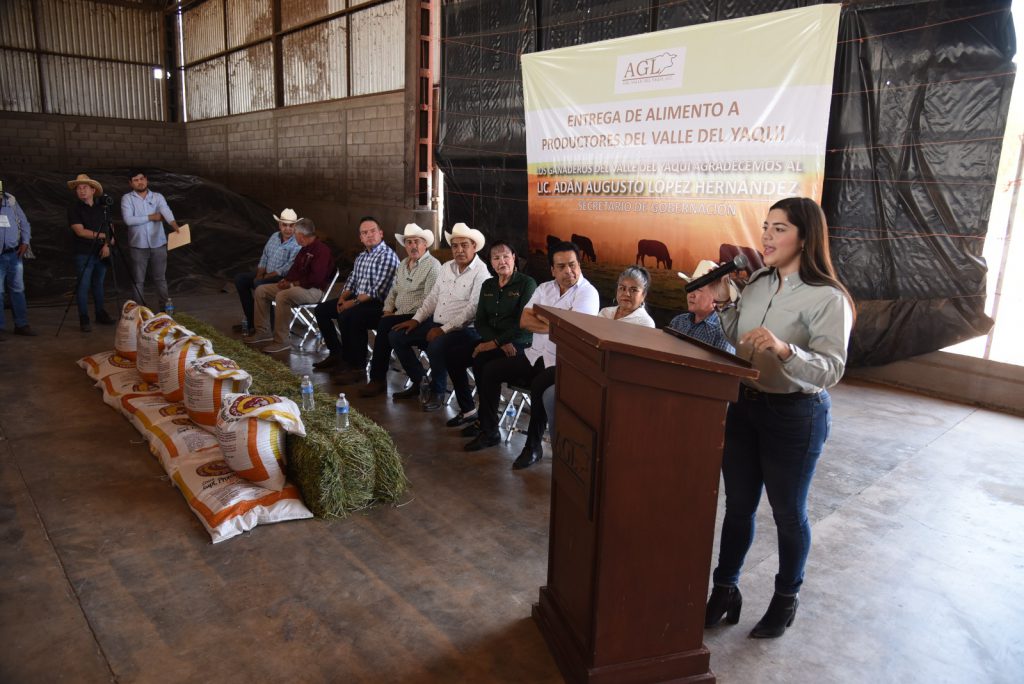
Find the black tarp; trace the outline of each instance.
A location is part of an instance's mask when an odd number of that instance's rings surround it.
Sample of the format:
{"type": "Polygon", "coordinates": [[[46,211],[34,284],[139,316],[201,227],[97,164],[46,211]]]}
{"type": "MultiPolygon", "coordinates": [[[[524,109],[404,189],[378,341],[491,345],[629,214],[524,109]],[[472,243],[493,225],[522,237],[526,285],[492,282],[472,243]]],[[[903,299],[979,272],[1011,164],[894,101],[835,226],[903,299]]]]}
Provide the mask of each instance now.
{"type": "MultiPolygon", "coordinates": [[[[158,170],[146,170],[150,188],[164,195],[179,224],[190,223],[193,244],[169,252],[167,275],[171,294],[219,291],[237,272],[254,269],[268,236],[277,229],[271,210],[256,202],[199,177],[158,170]]],[[[61,301],[72,289],[76,278],[70,255],[70,230],[67,220],[67,209],[76,199],[74,192],[67,187],[67,181],[78,175],[49,172],[22,172],[3,170],[4,189],[17,198],[32,226],[31,246],[36,258],[25,262],[26,291],[30,306],[61,301]]],[[[127,169],[88,170],[114,200],[111,215],[116,222],[120,220],[120,198],[129,189],[127,169]]],[[[121,299],[129,298],[131,291],[130,277],[125,264],[115,255],[113,260],[121,299]]],[[[114,277],[107,275],[107,290],[112,291],[114,277]]],[[[127,245],[125,234],[120,242],[127,245]]],[[[114,234],[121,236],[122,228],[114,234]]]]}
{"type": "MultiPolygon", "coordinates": [[[[879,364],[934,350],[987,332],[992,322],[984,315],[986,263],[981,259],[1014,73],[1015,40],[1009,0],[851,3],[842,10],[822,204],[831,225],[831,245],[838,274],[857,300],[858,320],[850,345],[850,365],[879,364]]],[[[437,160],[446,177],[445,224],[464,220],[524,250],[527,238],[527,187],[520,54],[658,30],[818,4],[791,0],[594,1],[574,0],[461,0],[443,5],[441,113],[437,160]]]]}

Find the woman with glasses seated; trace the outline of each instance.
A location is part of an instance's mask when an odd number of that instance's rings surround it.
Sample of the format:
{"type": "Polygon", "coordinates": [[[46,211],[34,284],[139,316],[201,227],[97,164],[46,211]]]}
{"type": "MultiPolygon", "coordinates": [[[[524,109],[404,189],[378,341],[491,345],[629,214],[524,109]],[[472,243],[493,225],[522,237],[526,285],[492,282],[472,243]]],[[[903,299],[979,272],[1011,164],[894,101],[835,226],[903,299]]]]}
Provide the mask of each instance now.
{"type": "Polygon", "coordinates": [[[606,307],[599,312],[600,316],[611,319],[648,327],[655,328],[655,323],[644,307],[644,303],[650,286],[650,275],[646,268],[639,266],[629,266],[620,275],[617,283],[616,296],[617,306],[606,307]]]}

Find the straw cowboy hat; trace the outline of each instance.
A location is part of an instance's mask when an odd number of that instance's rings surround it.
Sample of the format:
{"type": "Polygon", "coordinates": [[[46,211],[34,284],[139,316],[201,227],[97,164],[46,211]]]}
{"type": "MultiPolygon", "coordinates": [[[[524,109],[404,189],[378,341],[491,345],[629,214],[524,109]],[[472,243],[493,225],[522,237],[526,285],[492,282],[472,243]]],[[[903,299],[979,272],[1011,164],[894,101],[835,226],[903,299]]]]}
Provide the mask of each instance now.
{"type": "Polygon", "coordinates": [[[68,189],[75,190],[79,184],[85,184],[93,187],[96,191],[97,195],[103,195],[103,190],[102,185],[97,181],[92,179],[86,174],[79,174],[75,180],[67,181],[68,189]]]}
{"type": "Polygon", "coordinates": [[[433,243],[434,239],[433,232],[422,228],[415,223],[410,223],[405,226],[403,233],[395,233],[395,237],[399,244],[404,244],[405,240],[409,238],[420,238],[426,243],[426,247],[429,249],[433,243]]]}
{"type": "Polygon", "coordinates": [[[446,239],[450,245],[454,237],[464,237],[472,239],[476,246],[476,251],[482,250],[485,243],[485,239],[482,233],[476,229],[471,229],[466,223],[455,223],[451,232],[445,232],[446,239]]]}
{"type": "Polygon", "coordinates": [[[297,222],[299,218],[294,210],[290,208],[286,208],[281,212],[281,216],[274,215],[275,220],[280,223],[289,224],[293,224],[297,222]]]}
{"type": "MultiPolygon", "coordinates": [[[[690,277],[679,271],[677,275],[685,281],[690,282],[716,269],[719,265],[709,260],[701,260],[690,277]]],[[[736,301],[739,295],[739,292],[735,284],[730,280],[728,281],[729,291],[729,297],[731,301],[736,301]]]]}

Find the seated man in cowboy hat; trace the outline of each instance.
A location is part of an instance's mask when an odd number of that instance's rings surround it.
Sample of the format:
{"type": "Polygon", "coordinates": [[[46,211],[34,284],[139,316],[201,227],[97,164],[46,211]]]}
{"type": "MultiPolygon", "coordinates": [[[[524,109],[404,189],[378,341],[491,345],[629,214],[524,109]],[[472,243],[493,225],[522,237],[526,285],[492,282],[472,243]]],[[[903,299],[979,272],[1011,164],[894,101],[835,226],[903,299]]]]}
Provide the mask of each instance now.
{"type": "Polygon", "coordinates": [[[235,328],[244,334],[250,334],[254,325],[253,291],[260,285],[279,282],[291,267],[301,248],[294,236],[295,230],[294,226],[298,219],[296,212],[289,207],[282,211],[281,216],[274,215],[279,230],[270,236],[264,248],[255,272],[244,272],[237,275],[234,282],[243,311],[243,318],[245,325],[239,325],[235,328]]]}
{"type": "Polygon", "coordinates": [[[312,365],[318,370],[331,369],[345,374],[338,379],[345,383],[366,381],[368,331],[378,325],[384,306],[384,301],[395,279],[395,270],[399,262],[397,255],[383,240],[383,233],[379,223],[374,217],[366,216],[359,220],[359,239],[364,249],[356,258],[353,269],[336,301],[325,301],[314,308],[314,314],[324,341],[330,353],[326,359],[312,365]],[[340,341],[334,324],[336,320],[340,331],[340,341]]]}
{"type": "Polygon", "coordinates": [[[317,238],[314,222],[304,217],[295,223],[295,237],[301,248],[291,268],[282,280],[257,287],[254,292],[256,330],[249,344],[270,343],[262,349],[269,354],[291,350],[289,339],[291,318],[291,307],[319,302],[330,284],[335,267],[330,248],[317,238]],[[270,311],[272,300],[279,309],[273,323],[273,336],[271,337],[270,311]]]}
{"type": "Polygon", "coordinates": [[[433,232],[421,228],[415,223],[406,224],[403,234],[395,234],[396,240],[405,247],[407,255],[398,266],[395,280],[384,302],[383,315],[377,327],[370,369],[370,381],[358,391],[362,397],[378,396],[386,390],[386,376],[392,351],[389,334],[397,324],[410,320],[434,285],[441,268],[440,262],[427,251],[434,241],[433,232]]]}
{"type": "MultiPolygon", "coordinates": [[[[714,293],[714,284],[710,284],[687,294],[687,311],[673,318],[667,327],[728,352],[735,353],[734,349],[726,337],[715,308],[714,293]]],[[[711,260],[701,260],[690,278],[679,272],[680,277],[689,282],[704,275],[718,267],[711,260]]],[[[735,301],[739,292],[733,282],[729,281],[730,300],[735,301]]]]}
{"type": "Polygon", "coordinates": [[[117,322],[104,309],[104,282],[110,255],[110,246],[113,242],[113,235],[108,235],[110,216],[107,203],[103,199],[103,189],[101,184],[86,174],[79,174],[76,179],[67,182],[68,188],[74,191],[77,199],[68,210],[68,224],[73,234],[72,247],[77,284],[76,299],[80,320],[81,332],[91,332],[88,308],[88,300],[90,291],[93,299],[96,321],[102,324],[111,325],[117,322]]]}
{"type": "Polygon", "coordinates": [[[475,254],[484,247],[485,239],[479,230],[469,228],[465,223],[457,223],[446,236],[452,248],[453,259],[443,265],[432,289],[411,319],[393,327],[388,337],[396,355],[413,384],[407,389],[394,395],[396,399],[416,396],[425,372],[413,348],[425,349],[431,365],[430,391],[423,405],[423,410],[432,411],[441,408],[447,383],[446,353],[449,346],[479,339],[474,324],[481,286],[491,276],[486,266],[475,254]]]}

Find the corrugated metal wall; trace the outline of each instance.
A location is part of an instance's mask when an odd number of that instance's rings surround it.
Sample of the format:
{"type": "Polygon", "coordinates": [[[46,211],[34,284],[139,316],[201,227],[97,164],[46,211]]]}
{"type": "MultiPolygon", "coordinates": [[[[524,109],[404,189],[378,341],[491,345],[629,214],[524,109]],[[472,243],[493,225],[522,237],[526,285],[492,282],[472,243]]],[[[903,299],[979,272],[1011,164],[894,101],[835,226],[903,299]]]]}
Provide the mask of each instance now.
{"type": "Polygon", "coordinates": [[[283,105],[286,106],[382,92],[403,88],[405,69],[405,0],[393,0],[361,9],[292,32],[288,30],[361,4],[353,0],[209,0],[184,12],[182,26],[184,50],[186,102],[188,121],[273,108],[275,104],[275,78],[282,78],[283,105]],[[282,27],[281,44],[281,74],[275,74],[273,47],[276,37],[272,35],[273,4],[280,1],[282,27]],[[216,65],[224,66],[226,53],[227,74],[218,76],[216,65]]]}
{"type": "Polygon", "coordinates": [[[6,0],[2,3],[3,11],[2,21],[0,21],[0,46],[26,48],[30,49],[35,47],[35,43],[32,20],[31,0],[6,0]]]}
{"type": "Polygon", "coordinates": [[[153,78],[153,67],[162,65],[162,13],[151,8],[112,5],[86,0],[35,0],[37,27],[33,18],[33,0],[1,0],[0,5],[0,101],[0,110],[151,120],[164,119],[164,82],[153,78]]]}
{"type": "Polygon", "coordinates": [[[229,49],[237,47],[260,39],[269,38],[272,32],[272,5],[271,0],[227,0],[227,45],[229,49]]]}
{"type": "MultiPolygon", "coordinates": [[[[285,30],[347,8],[349,6],[346,0],[281,0],[282,28],[285,30]]],[[[358,0],[354,0],[351,5],[358,4],[358,0]]]]}
{"type": "Polygon", "coordinates": [[[352,78],[351,91],[354,96],[399,89],[404,85],[405,29],[405,0],[393,0],[351,15],[352,46],[351,50],[352,68],[352,78]]]}
{"type": "Polygon", "coordinates": [[[185,81],[187,107],[189,120],[194,120],[210,118],[228,115],[227,81],[224,56],[188,68],[185,81]]]}
{"type": "Polygon", "coordinates": [[[247,49],[231,53],[228,57],[228,80],[230,91],[230,110],[232,114],[249,112],[273,108],[274,104],[273,59],[272,46],[269,41],[247,49]]]}
{"type": "Polygon", "coordinates": [[[282,37],[284,91],[284,102],[286,106],[347,97],[347,20],[343,17],[282,37]]]}
{"type": "Polygon", "coordinates": [[[0,90],[0,110],[20,112],[41,112],[41,107],[37,66],[34,54],[0,49],[0,82],[3,86],[0,90]]]}

